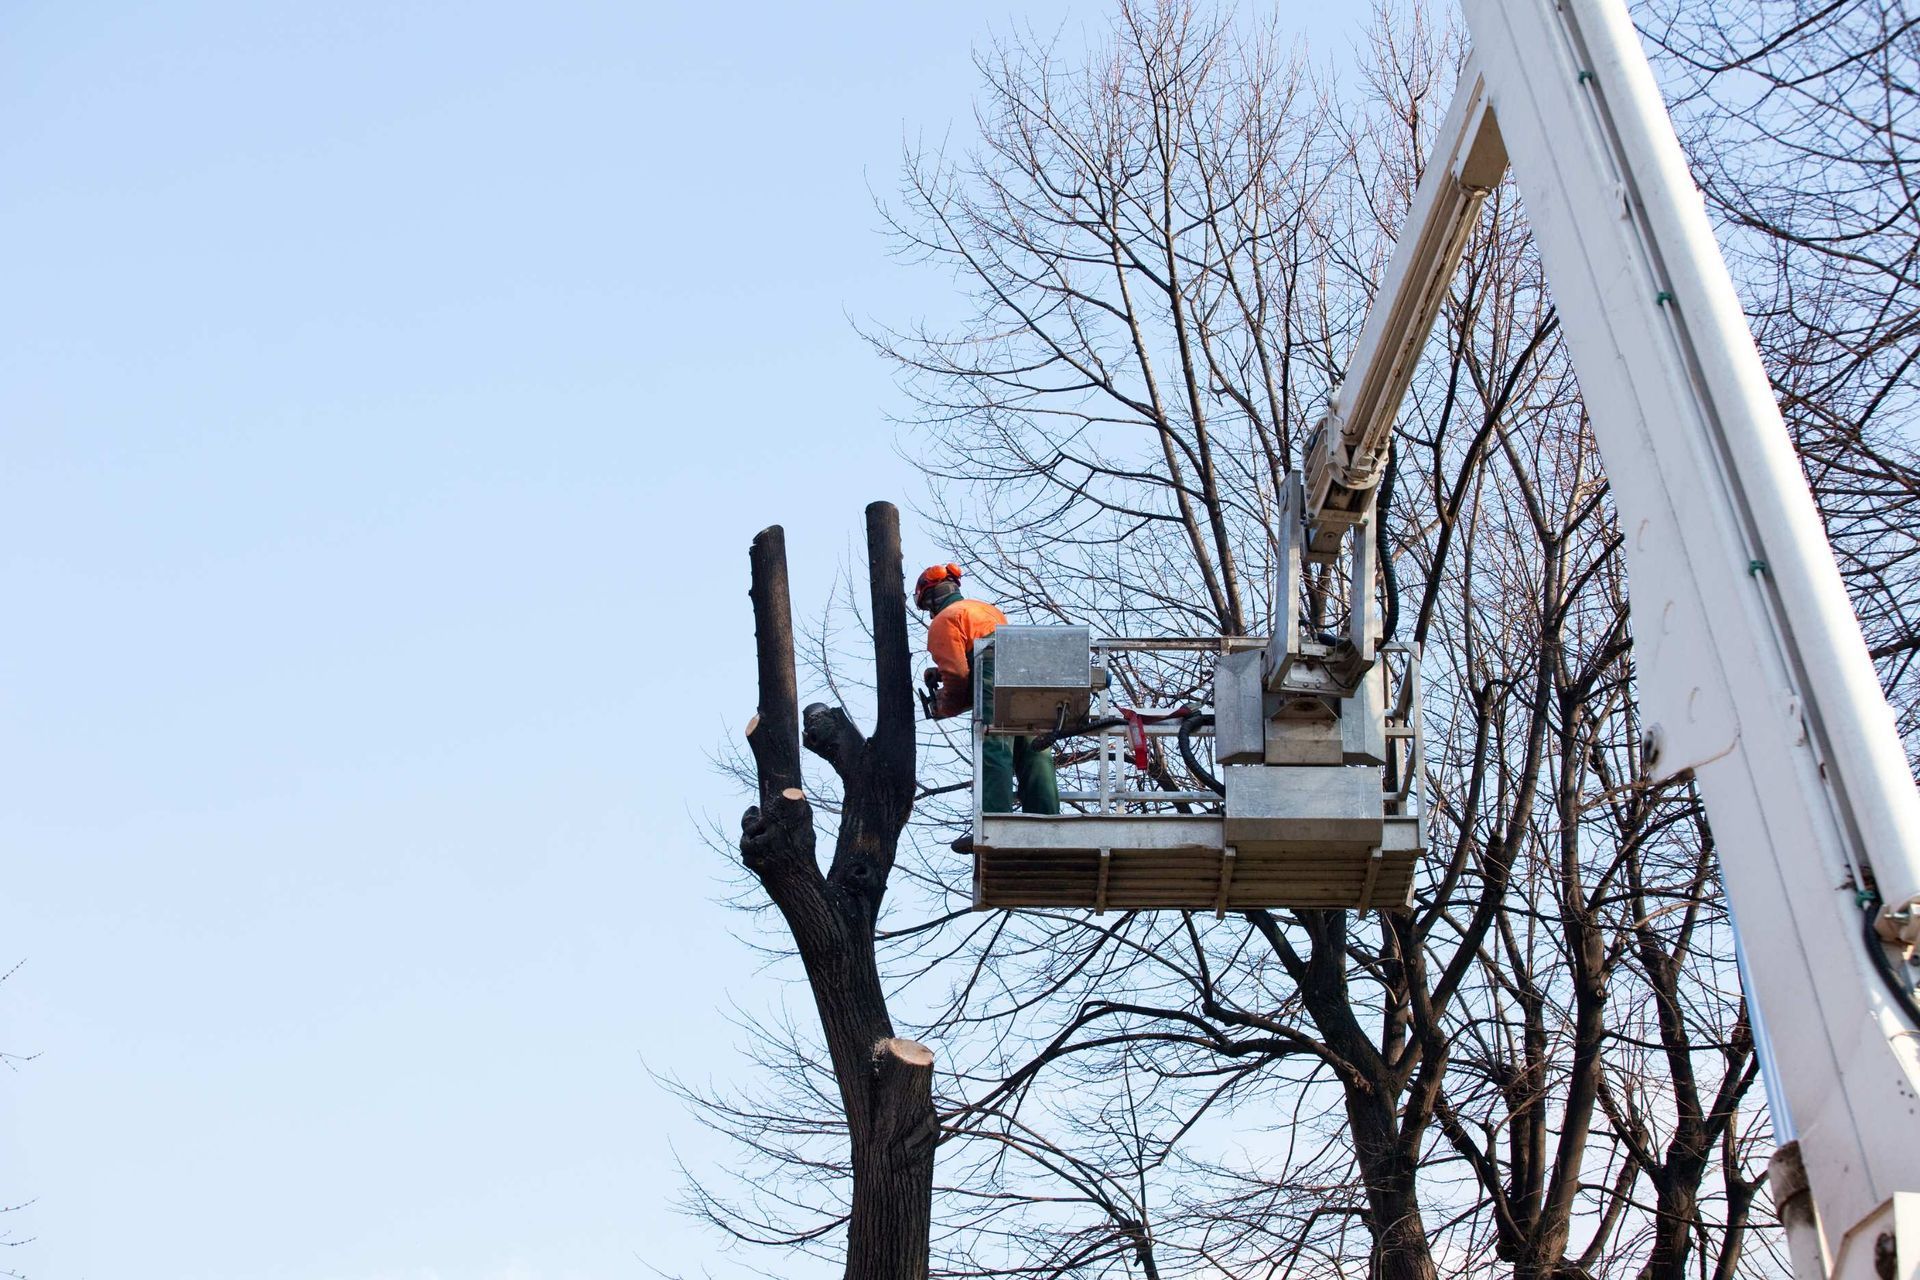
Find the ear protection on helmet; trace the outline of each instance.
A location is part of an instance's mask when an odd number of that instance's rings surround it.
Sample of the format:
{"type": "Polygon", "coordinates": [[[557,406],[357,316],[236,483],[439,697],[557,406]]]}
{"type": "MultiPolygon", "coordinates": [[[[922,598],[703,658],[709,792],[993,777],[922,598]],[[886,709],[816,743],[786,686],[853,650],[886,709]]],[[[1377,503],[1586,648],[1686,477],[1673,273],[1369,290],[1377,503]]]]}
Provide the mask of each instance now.
{"type": "Polygon", "coordinates": [[[925,610],[928,606],[933,588],[943,581],[959,582],[963,575],[962,567],[956,563],[928,567],[917,579],[914,595],[915,606],[925,610]]]}

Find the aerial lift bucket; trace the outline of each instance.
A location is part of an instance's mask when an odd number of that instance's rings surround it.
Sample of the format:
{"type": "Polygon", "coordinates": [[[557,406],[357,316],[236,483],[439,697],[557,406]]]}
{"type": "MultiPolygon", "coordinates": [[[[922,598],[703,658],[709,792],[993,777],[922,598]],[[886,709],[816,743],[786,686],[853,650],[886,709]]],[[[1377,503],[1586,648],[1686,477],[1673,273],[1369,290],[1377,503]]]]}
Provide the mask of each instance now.
{"type": "Polygon", "coordinates": [[[1377,658],[1345,697],[1269,688],[1262,669],[1266,640],[1250,638],[1093,639],[1084,627],[1005,627],[981,643],[980,659],[991,648],[996,672],[991,717],[975,716],[974,905],[979,909],[1208,910],[1267,908],[1395,909],[1408,905],[1423,838],[1417,663],[1407,645],[1377,645],[1377,658]],[[997,735],[1024,736],[1078,746],[1058,815],[983,813],[982,748],[997,735]],[[1121,654],[1213,659],[1210,724],[1149,709],[1129,726],[1108,674],[1121,654]],[[1135,735],[1144,736],[1151,771],[1138,768],[1135,735]],[[1210,745],[1213,768],[1182,762],[1210,745]],[[1171,749],[1187,719],[1186,749],[1171,749]]]}

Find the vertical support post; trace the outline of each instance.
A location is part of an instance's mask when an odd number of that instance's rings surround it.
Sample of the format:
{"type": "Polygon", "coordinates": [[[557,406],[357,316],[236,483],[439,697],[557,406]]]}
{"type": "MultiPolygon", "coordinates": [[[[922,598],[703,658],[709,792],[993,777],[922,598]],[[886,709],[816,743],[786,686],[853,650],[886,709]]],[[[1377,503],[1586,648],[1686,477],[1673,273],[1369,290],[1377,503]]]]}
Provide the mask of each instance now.
{"type": "Polygon", "coordinates": [[[1100,805],[1099,814],[1112,814],[1114,810],[1114,736],[1105,729],[1100,729],[1100,736],[1093,740],[1100,749],[1100,805]]]}
{"type": "Polygon", "coordinates": [[[986,710],[981,694],[981,658],[991,640],[975,641],[973,660],[973,710],[971,716],[973,735],[972,828],[976,845],[984,836],[983,816],[984,796],[984,749],[986,734],[986,710]]]}
{"type": "Polygon", "coordinates": [[[1415,643],[1406,648],[1407,664],[1404,678],[1410,682],[1411,692],[1409,700],[1408,726],[1411,731],[1408,793],[1411,811],[1416,819],[1420,852],[1426,851],[1428,835],[1424,785],[1424,741],[1422,684],[1420,672],[1421,648],[1415,643]]]}

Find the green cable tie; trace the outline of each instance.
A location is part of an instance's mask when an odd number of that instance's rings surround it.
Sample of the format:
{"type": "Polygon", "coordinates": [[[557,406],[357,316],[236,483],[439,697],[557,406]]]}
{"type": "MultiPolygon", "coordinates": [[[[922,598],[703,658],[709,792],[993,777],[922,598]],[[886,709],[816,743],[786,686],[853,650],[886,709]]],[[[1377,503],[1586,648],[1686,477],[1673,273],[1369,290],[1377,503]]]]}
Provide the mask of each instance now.
{"type": "Polygon", "coordinates": [[[1669,291],[1665,290],[1661,290],[1656,293],[1656,304],[1663,305],[1671,304],[1674,299],[1674,295],[1669,291]]]}
{"type": "Polygon", "coordinates": [[[1749,561],[1748,570],[1749,574],[1756,577],[1768,571],[1767,562],[1761,559],[1753,559],[1749,561]]]}

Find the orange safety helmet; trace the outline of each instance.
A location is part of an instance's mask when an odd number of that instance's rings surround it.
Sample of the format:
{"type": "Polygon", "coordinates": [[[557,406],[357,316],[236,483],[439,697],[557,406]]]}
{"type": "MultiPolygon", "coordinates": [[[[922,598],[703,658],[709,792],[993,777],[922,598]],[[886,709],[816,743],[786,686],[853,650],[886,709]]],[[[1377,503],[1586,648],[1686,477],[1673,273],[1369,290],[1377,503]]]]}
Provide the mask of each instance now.
{"type": "Polygon", "coordinates": [[[916,607],[924,611],[930,608],[930,597],[934,587],[945,580],[958,583],[962,576],[962,569],[957,563],[930,566],[920,574],[915,586],[914,599],[916,607]]]}

